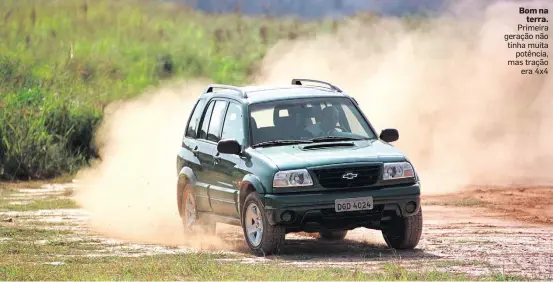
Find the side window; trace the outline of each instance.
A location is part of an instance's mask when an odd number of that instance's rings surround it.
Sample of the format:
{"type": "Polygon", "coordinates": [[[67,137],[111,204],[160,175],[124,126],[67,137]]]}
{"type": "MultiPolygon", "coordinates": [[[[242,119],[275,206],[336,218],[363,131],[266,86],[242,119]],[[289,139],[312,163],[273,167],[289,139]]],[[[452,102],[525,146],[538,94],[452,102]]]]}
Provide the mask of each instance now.
{"type": "Polygon", "coordinates": [[[203,118],[201,127],[200,131],[198,135],[198,138],[203,139],[207,139],[207,132],[210,121],[212,114],[215,102],[216,101],[212,101],[209,105],[207,110],[203,118]]]}
{"type": "Polygon", "coordinates": [[[185,137],[192,138],[196,138],[198,124],[203,110],[206,102],[203,98],[197,102],[195,106],[188,122],[185,134],[185,137]]]}
{"type": "Polygon", "coordinates": [[[244,138],[243,118],[242,109],[240,105],[235,103],[230,103],[225,117],[221,139],[233,139],[237,140],[241,144],[243,144],[244,138]]]}
{"type": "Polygon", "coordinates": [[[211,118],[210,122],[207,136],[207,140],[218,142],[220,139],[220,132],[222,124],[223,118],[224,113],[225,115],[225,110],[228,103],[229,102],[223,101],[216,101],[211,118]]]}

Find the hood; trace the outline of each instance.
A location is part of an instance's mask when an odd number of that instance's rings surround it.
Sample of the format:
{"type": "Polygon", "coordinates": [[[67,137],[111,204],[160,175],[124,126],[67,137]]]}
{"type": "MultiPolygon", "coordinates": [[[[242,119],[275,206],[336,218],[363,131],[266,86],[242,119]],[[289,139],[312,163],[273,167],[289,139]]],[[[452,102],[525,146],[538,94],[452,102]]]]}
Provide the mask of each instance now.
{"type": "Polygon", "coordinates": [[[269,159],[281,170],[285,170],[327,165],[333,164],[367,162],[382,162],[405,161],[406,158],[402,152],[393,146],[378,140],[369,140],[365,141],[353,141],[325,143],[303,144],[284,146],[279,146],[260,148],[256,148],[256,151],[262,154],[269,159]],[[342,143],[345,146],[335,146],[342,143]]]}

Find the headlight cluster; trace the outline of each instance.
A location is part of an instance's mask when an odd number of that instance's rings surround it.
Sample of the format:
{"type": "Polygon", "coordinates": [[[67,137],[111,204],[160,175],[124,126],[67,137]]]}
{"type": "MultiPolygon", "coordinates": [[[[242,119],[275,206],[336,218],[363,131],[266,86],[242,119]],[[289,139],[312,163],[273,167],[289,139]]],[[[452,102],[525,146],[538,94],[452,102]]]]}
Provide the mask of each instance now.
{"type": "Polygon", "coordinates": [[[399,179],[404,178],[413,178],[414,176],[414,170],[411,164],[407,162],[401,162],[397,163],[386,163],[384,164],[383,173],[383,180],[399,179]]]}
{"type": "Polygon", "coordinates": [[[310,186],[314,184],[310,175],[306,169],[301,169],[299,170],[294,170],[277,172],[274,177],[273,183],[273,187],[291,187],[306,186],[310,186]]]}
{"type": "MultiPolygon", "coordinates": [[[[288,187],[313,186],[313,181],[309,173],[306,169],[299,169],[295,170],[281,171],[276,173],[273,180],[273,187],[277,188],[288,187]]],[[[395,163],[384,163],[383,167],[383,171],[382,180],[389,180],[409,178],[414,178],[415,174],[414,170],[412,166],[409,162],[399,162],[395,163]]]]}

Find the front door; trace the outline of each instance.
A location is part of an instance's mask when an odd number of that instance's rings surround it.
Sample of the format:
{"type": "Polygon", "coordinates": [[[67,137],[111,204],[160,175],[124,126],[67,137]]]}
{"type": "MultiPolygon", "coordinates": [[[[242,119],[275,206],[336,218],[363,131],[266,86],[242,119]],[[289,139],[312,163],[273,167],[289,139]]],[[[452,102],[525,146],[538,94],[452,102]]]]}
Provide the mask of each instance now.
{"type": "Polygon", "coordinates": [[[204,148],[205,154],[199,153],[204,157],[199,161],[206,164],[203,169],[204,173],[202,182],[207,188],[207,193],[212,211],[218,214],[222,214],[220,210],[225,210],[227,205],[232,205],[233,202],[224,201],[226,200],[220,196],[220,192],[225,190],[226,188],[220,178],[216,168],[216,158],[215,158],[217,143],[221,138],[221,131],[226,110],[228,105],[228,101],[222,100],[213,100],[210,105],[212,112],[208,123],[203,124],[199,142],[203,143],[200,149],[204,148]]]}

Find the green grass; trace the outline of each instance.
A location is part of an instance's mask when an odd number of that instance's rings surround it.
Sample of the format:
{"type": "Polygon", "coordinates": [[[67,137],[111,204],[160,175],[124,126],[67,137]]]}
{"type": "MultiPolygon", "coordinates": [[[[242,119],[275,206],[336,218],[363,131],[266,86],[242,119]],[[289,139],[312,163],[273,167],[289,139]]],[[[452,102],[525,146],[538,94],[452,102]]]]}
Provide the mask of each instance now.
{"type": "Polygon", "coordinates": [[[72,232],[64,230],[54,230],[38,228],[30,227],[19,227],[1,226],[0,231],[0,237],[10,238],[21,241],[29,241],[45,239],[50,239],[57,238],[71,234],[72,232]]]}
{"type": "Polygon", "coordinates": [[[113,255],[113,251],[107,251],[111,245],[103,244],[101,240],[88,239],[74,240],[76,234],[71,231],[51,230],[29,227],[19,227],[1,226],[0,231],[0,238],[11,238],[7,241],[0,241],[0,254],[3,258],[0,262],[0,280],[184,280],[320,280],[465,280],[473,278],[462,274],[434,271],[417,272],[409,271],[397,263],[387,263],[377,272],[366,273],[359,270],[331,267],[304,268],[286,265],[287,261],[277,259],[268,263],[258,263],[251,265],[238,261],[217,261],[222,258],[241,259],[239,255],[209,253],[162,255],[148,255],[137,257],[122,257],[113,255]],[[90,257],[89,254],[103,254],[108,256],[90,257]],[[50,262],[61,262],[63,265],[51,265],[50,262]]]}
{"type": "MultiPolygon", "coordinates": [[[[41,180],[24,181],[20,180],[6,181],[0,181],[0,191],[15,191],[19,189],[32,189],[41,188],[48,184],[57,183],[70,183],[74,178],[74,174],[62,174],[54,178],[41,180]]],[[[66,189],[69,191],[66,193],[72,193],[72,189],[66,189]]],[[[70,194],[66,195],[70,197],[70,194]]]]}
{"type": "Polygon", "coordinates": [[[188,78],[202,77],[221,83],[245,84],[271,45],[280,39],[310,36],[333,29],[332,21],[305,23],[290,19],[274,19],[246,17],[239,14],[211,15],[193,11],[184,6],[167,1],[139,0],[52,1],[48,0],[2,0],[0,4],[0,121],[0,179],[43,179],[74,172],[97,156],[92,135],[102,119],[104,106],[113,101],[132,98],[151,88],[188,78]]]}
{"type": "MultiPolygon", "coordinates": [[[[94,141],[94,134],[102,120],[105,106],[112,102],[133,98],[148,90],[192,78],[206,78],[218,83],[247,84],[256,73],[262,60],[269,48],[282,39],[293,40],[336,31],[342,22],[334,20],[304,21],[293,19],[245,16],[238,13],[222,15],[197,12],[173,1],[155,0],[88,0],[65,1],[39,0],[2,0],[0,4],[0,110],[0,180],[15,180],[49,179],[64,174],[71,175],[99,156],[94,141]]],[[[404,17],[405,28],[424,27],[424,16],[404,17]]],[[[369,26],[381,18],[371,14],[359,14],[360,21],[369,26]]]]}
{"type": "Polygon", "coordinates": [[[0,210],[17,211],[34,211],[41,210],[64,209],[75,209],[79,207],[75,200],[69,198],[73,192],[72,188],[64,190],[63,194],[57,195],[51,195],[41,198],[33,198],[31,194],[27,199],[13,198],[12,194],[18,191],[16,187],[12,187],[8,185],[0,189],[0,210]]]}
{"type": "Polygon", "coordinates": [[[512,278],[497,274],[475,277],[447,272],[433,271],[410,271],[396,263],[389,263],[382,266],[378,271],[364,272],[359,270],[331,267],[301,268],[273,263],[266,263],[246,264],[239,262],[223,262],[217,261],[218,256],[205,253],[195,254],[161,255],[147,256],[134,258],[120,257],[87,258],[83,257],[50,259],[39,262],[21,262],[9,265],[0,262],[0,279],[11,280],[300,280],[304,281],[355,280],[419,280],[434,281],[457,280],[494,280],[498,278],[512,278]],[[58,266],[43,264],[54,261],[64,263],[58,266]]]}
{"type": "Polygon", "coordinates": [[[79,240],[68,240],[69,236],[73,236],[77,235],[73,231],[53,229],[46,229],[28,226],[0,226],[0,238],[8,238],[8,240],[0,241],[0,254],[3,258],[1,264],[9,265],[24,262],[37,262],[50,259],[61,256],[73,256],[78,255],[83,256],[95,251],[103,249],[101,245],[95,240],[89,240],[85,239],[79,240]]]}
{"type": "Polygon", "coordinates": [[[11,261],[13,264],[22,259],[29,260],[35,260],[37,261],[52,258],[50,257],[69,256],[73,256],[77,255],[84,256],[94,251],[98,251],[103,249],[102,247],[96,244],[89,244],[77,242],[73,242],[69,243],[62,241],[32,242],[9,242],[0,245],[0,254],[3,256],[5,261],[11,261]]]}
{"type": "Polygon", "coordinates": [[[78,223],[71,221],[43,221],[31,219],[27,219],[23,220],[18,220],[16,221],[20,222],[26,226],[30,226],[42,228],[65,228],[78,227],[79,225],[78,223]]]}
{"type": "Polygon", "coordinates": [[[472,260],[441,260],[433,264],[437,267],[446,267],[457,266],[461,267],[466,266],[489,266],[489,263],[485,262],[486,261],[472,260]]]}
{"type": "MultiPolygon", "coordinates": [[[[442,281],[449,280],[524,280],[527,278],[499,273],[477,276],[454,272],[437,270],[440,267],[469,266],[477,264],[455,261],[425,265],[420,268],[408,268],[400,262],[393,261],[379,265],[374,269],[364,271],[360,268],[344,268],[319,265],[307,268],[290,265],[290,260],[273,257],[267,262],[241,262],[244,256],[240,254],[196,253],[189,254],[143,255],[136,257],[125,257],[114,254],[113,247],[120,247],[123,254],[142,253],[137,249],[125,250],[125,245],[113,245],[74,231],[44,229],[35,227],[9,224],[0,224],[0,251],[0,280],[303,280],[318,281],[341,280],[399,280],[403,281],[410,280],[442,281]]],[[[484,264],[478,261],[479,266],[484,264]]]]}
{"type": "Polygon", "coordinates": [[[79,208],[78,204],[72,199],[66,198],[50,198],[48,199],[41,199],[33,200],[27,203],[9,203],[13,200],[5,199],[0,200],[0,209],[5,209],[11,211],[34,211],[39,210],[62,209],[72,209],[79,208]]]}

